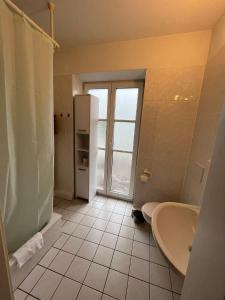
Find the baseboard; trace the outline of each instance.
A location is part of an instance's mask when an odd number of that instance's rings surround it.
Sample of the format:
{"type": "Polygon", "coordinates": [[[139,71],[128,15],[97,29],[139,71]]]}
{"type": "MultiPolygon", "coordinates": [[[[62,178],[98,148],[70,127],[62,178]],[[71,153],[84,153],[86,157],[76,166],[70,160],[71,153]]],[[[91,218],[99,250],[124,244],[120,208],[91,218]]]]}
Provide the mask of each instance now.
{"type": "Polygon", "coordinates": [[[73,192],[71,192],[60,190],[55,190],[54,192],[54,196],[60,198],[68,200],[73,200],[74,196],[73,192]]]}

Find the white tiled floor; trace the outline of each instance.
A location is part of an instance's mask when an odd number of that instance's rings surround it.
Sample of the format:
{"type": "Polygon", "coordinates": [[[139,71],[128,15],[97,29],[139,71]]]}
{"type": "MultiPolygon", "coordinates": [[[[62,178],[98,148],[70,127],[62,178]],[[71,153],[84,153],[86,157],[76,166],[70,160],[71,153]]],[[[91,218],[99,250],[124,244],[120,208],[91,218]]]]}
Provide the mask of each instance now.
{"type": "Polygon", "coordinates": [[[91,203],[77,200],[73,202],[62,200],[57,203],[55,210],[63,215],[62,234],[46,255],[32,271],[15,292],[15,300],[31,299],[50,300],[126,300],[179,300],[183,281],[177,273],[169,267],[167,262],[157,247],[150,230],[149,224],[136,225],[131,217],[132,203],[97,196],[91,203]]]}

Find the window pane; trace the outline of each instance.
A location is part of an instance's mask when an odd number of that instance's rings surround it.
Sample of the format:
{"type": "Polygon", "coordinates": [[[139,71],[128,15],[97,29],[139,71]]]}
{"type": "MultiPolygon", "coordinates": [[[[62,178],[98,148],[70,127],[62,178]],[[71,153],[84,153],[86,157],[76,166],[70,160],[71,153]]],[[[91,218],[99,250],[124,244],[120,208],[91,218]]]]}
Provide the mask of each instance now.
{"type": "Polygon", "coordinates": [[[97,189],[99,189],[103,190],[104,188],[104,176],[105,160],[105,150],[98,150],[97,161],[97,189]]]}
{"type": "Polygon", "coordinates": [[[106,121],[98,121],[98,147],[103,148],[105,148],[106,140],[106,121]]]}
{"type": "Polygon", "coordinates": [[[114,150],[133,151],[134,135],[135,127],[135,123],[115,122],[114,125],[114,135],[113,148],[114,150]]]}
{"type": "Polygon", "coordinates": [[[119,120],[123,119],[124,120],[134,120],[136,119],[136,115],[138,98],[138,88],[126,88],[124,89],[117,89],[116,92],[115,114],[115,119],[119,120]]]}
{"type": "Polygon", "coordinates": [[[113,152],[113,159],[112,176],[111,191],[127,195],[129,194],[130,184],[131,175],[132,161],[132,154],[129,153],[113,152]]]}
{"type": "Polygon", "coordinates": [[[88,93],[95,96],[99,98],[99,119],[107,119],[107,114],[108,96],[108,89],[91,89],[87,91],[89,92],[88,93]]]}

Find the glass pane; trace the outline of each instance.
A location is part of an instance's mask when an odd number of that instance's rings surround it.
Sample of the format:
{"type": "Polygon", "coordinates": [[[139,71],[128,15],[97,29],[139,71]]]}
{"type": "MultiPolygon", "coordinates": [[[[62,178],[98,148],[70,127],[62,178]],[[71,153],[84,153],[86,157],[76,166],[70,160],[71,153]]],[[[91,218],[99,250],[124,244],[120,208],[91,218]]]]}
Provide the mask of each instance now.
{"type": "Polygon", "coordinates": [[[114,150],[133,151],[134,135],[135,127],[135,123],[115,122],[114,125],[114,135],[113,148],[114,150]]]}
{"type": "Polygon", "coordinates": [[[134,120],[136,119],[136,115],[138,99],[138,88],[126,88],[124,89],[116,89],[116,94],[115,113],[115,119],[120,120],[134,120]]]}
{"type": "Polygon", "coordinates": [[[105,160],[105,150],[98,150],[97,159],[97,189],[99,189],[103,190],[104,188],[104,176],[105,160]]]}
{"type": "Polygon", "coordinates": [[[98,147],[103,148],[105,148],[106,140],[106,121],[98,121],[98,147]]]}
{"type": "Polygon", "coordinates": [[[127,195],[129,194],[130,184],[131,175],[132,161],[132,154],[129,153],[113,152],[113,159],[112,174],[111,191],[127,195]]]}
{"type": "Polygon", "coordinates": [[[95,96],[99,98],[99,119],[107,119],[107,114],[108,96],[108,89],[91,89],[87,91],[89,92],[88,93],[95,96]]]}

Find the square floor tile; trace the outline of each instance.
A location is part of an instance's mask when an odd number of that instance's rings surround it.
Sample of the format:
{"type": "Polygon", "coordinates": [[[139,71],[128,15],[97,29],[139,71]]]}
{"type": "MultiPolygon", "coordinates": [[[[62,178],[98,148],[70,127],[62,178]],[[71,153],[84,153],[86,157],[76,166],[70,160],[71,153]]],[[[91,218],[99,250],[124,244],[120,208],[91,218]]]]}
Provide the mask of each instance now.
{"type": "Polygon", "coordinates": [[[84,241],[84,242],[78,252],[77,255],[86,259],[91,260],[92,260],[95,254],[98,247],[98,245],[94,243],[88,241],[84,241]]]}
{"type": "Polygon", "coordinates": [[[77,225],[78,224],[68,221],[67,221],[63,224],[62,228],[62,232],[64,232],[66,234],[72,234],[72,233],[75,229],[77,225]]]}
{"type": "Polygon", "coordinates": [[[133,239],[134,235],[134,228],[130,228],[132,227],[122,225],[120,231],[119,235],[126,238],[133,239]]]}
{"type": "Polygon", "coordinates": [[[69,210],[63,209],[61,209],[61,212],[58,212],[62,215],[62,219],[66,220],[70,220],[69,219],[73,214],[73,212],[69,210]]]}
{"type": "Polygon", "coordinates": [[[78,296],[77,300],[100,300],[102,295],[103,294],[93,289],[83,285],[78,296]]]}
{"type": "Polygon", "coordinates": [[[169,269],[165,267],[152,263],[150,263],[150,283],[154,284],[163,288],[169,289],[170,291],[171,287],[170,280],[169,269]]]}
{"type": "Polygon", "coordinates": [[[109,222],[107,226],[105,231],[112,234],[118,235],[120,230],[121,225],[117,223],[109,222]]]}
{"type": "Polygon", "coordinates": [[[46,269],[38,265],[32,270],[32,271],[26,278],[22,283],[19,288],[24,291],[29,293],[30,292],[41,277],[45,271],[46,269]]]}
{"type": "Polygon", "coordinates": [[[49,270],[47,270],[40,279],[36,285],[31,292],[31,295],[42,300],[47,300],[51,299],[51,298],[58,286],[62,278],[62,276],[56,273],[49,270]]]}
{"type": "Polygon", "coordinates": [[[98,218],[105,220],[107,220],[107,222],[110,218],[112,214],[112,213],[108,211],[104,211],[102,209],[98,216],[98,218]]]}
{"type": "Polygon", "coordinates": [[[82,219],[83,220],[79,223],[86,226],[92,227],[96,220],[96,218],[91,216],[87,216],[87,215],[82,219]]]}
{"type": "Polygon", "coordinates": [[[150,285],[150,299],[153,300],[173,300],[173,296],[171,292],[162,288],[158,287],[159,286],[150,285]]]}
{"type": "Polygon", "coordinates": [[[114,249],[116,247],[117,237],[118,236],[108,233],[105,232],[103,235],[102,239],[100,243],[103,246],[108,247],[114,249]]]}
{"type": "Polygon", "coordinates": [[[149,280],[149,262],[146,261],[132,256],[131,259],[130,272],[129,274],[134,277],[138,279],[143,280],[148,282],[149,280]]]}
{"type": "Polygon", "coordinates": [[[85,239],[88,234],[90,230],[90,227],[79,224],[75,229],[72,234],[72,235],[81,239],[85,239]]]}
{"type": "Polygon", "coordinates": [[[55,243],[54,246],[56,248],[61,249],[64,245],[70,236],[66,234],[62,233],[62,234],[55,243]]]}
{"type": "Polygon", "coordinates": [[[132,255],[149,261],[150,257],[150,249],[149,245],[139,242],[135,241],[133,243],[132,255]]]}
{"type": "Polygon", "coordinates": [[[69,222],[70,221],[77,223],[80,223],[82,219],[83,219],[85,215],[78,212],[73,213],[69,218],[69,222]]]}
{"type": "Polygon", "coordinates": [[[86,240],[90,241],[94,243],[100,243],[101,240],[103,235],[103,232],[99,230],[92,228],[86,238],[86,240]]]}
{"type": "Polygon", "coordinates": [[[180,295],[179,295],[175,293],[173,293],[173,300],[180,300],[180,295]]]}
{"type": "Polygon", "coordinates": [[[115,300],[115,298],[113,298],[105,294],[103,294],[102,299],[103,300],[115,300]]]}
{"type": "Polygon", "coordinates": [[[133,218],[128,216],[124,216],[122,224],[130,227],[135,227],[135,224],[133,218]]]}
{"type": "Polygon", "coordinates": [[[130,262],[131,260],[131,256],[127,254],[121,252],[115,251],[113,257],[111,264],[111,268],[120,272],[127,274],[129,273],[130,262]]]}
{"type": "Polygon", "coordinates": [[[78,212],[82,214],[88,214],[89,210],[90,212],[91,207],[90,206],[89,207],[87,203],[86,205],[81,207],[77,209],[77,213],[78,212]]]}
{"type": "Polygon", "coordinates": [[[150,233],[148,231],[137,229],[135,229],[134,238],[134,240],[138,241],[143,243],[150,244],[150,233]]]}
{"type": "Polygon", "coordinates": [[[72,279],[82,283],[83,282],[88,271],[89,267],[91,263],[91,262],[85,259],[79,257],[75,257],[74,261],[73,261],[68,270],[66,273],[66,276],[72,279]]]}
{"type": "Polygon", "coordinates": [[[100,213],[100,209],[96,208],[93,206],[92,209],[89,210],[87,214],[90,216],[97,217],[98,217],[99,213],[100,213]]]}
{"type": "Polygon", "coordinates": [[[72,280],[68,278],[64,277],[59,285],[56,290],[52,299],[53,300],[61,300],[63,299],[68,300],[72,300],[76,299],[77,296],[81,287],[81,284],[72,280]]]}
{"type": "Polygon", "coordinates": [[[118,237],[117,245],[116,246],[116,250],[129,254],[131,254],[132,250],[132,245],[133,241],[129,239],[121,237],[118,237]]]}
{"type": "Polygon", "coordinates": [[[108,267],[110,266],[114,250],[100,245],[98,248],[94,258],[93,261],[100,264],[105,266],[108,267]]]}
{"type": "Polygon", "coordinates": [[[63,247],[62,250],[63,250],[72,254],[76,254],[80,248],[83,242],[83,240],[76,237],[71,236],[67,241],[63,247]]]}
{"type": "Polygon", "coordinates": [[[95,263],[92,263],[90,267],[86,277],[84,281],[84,284],[90,287],[100,291],[103,291],[108,272],[109,269],[105,267],[95,263]]]}
{"type": "Polygon", "coordinates": [[[181,294],[183,286],[184,278],[184,277],[174,270],[172,269],[170,269],[171,282],[172,286],[172,291],[176,293],[181,294]]]}
{"type": "Polygon", "coordinates": [[[115,298],[120,300],[124,300],[125,299],[127,286],[128,276],[119,272],[115,271],[110,269],[104,290],[104,294],[105,293],[115,298]]]}
{"type": "Polygon", "coordinates": [[[115,206],[114,204],[106,203],[108,204],[104,204],[101,209],[102,210],[110,212],[112,212],[115,206]]]}
{"type": "Polygon", "coordinates": [[[158,246],[157,245],[157,244],[154,238],[152,231],[150,231],[150,245],[154,247],[158,246]]]}
{"type": "Polygon", "coordinates": [[[166,259],[161,252],[158,247],[154,247],[150,246],[150,261],[151,261],[160,265],[168,267],[168,263],[166,259]]]}
{"type": "Polygon", "coordinates": [[[95,208],[101,209],[103,207],[104,203],[97,201],[93,204],[94,209],[95,208]]]}
{"type": "Polygon", "coordinates": [[[60,201],[57,205],[57,207],[61,208],[65,208],[64,209],[68,207],[70,205],[70,201],[66,200],[60,199],[60,201]]]}
{"type": "Polygon", "coordinates": [[[28,294],[18,289],[14,292],[14,300],[24,300],[28,295],[28,294]]]}
{"type": "Polygon", "coordinates": [[[129,277],[128,282],[128,286],[126,300],[138,300],[136,299],[145,300],[149,300],[149,284],[135,278],[129,277]]]}
{"type": "Polygon", "coordinates": [[[73,258],[74,260],[74,255],[71,254],[63,251],[60,251],[54,259],[48,268],[56,272],[64,275],[67,270],[72,262],[73,258]]]}
{"type": "Polygon", "coordinates": [[[123,219],[123,215],[112,213],[111,218],[110,216],[110,221],[116,223],[122,224],[123,219]]]}
{"type": "Polygon", "coordinates": [[[125,213],[126,208],[125,207],[117,206],[113,209],[113,212],[119,214],[124,215],[125,213]]]}
{"type": "Polygon", "coordinates": [[[127,216],[131,217],[132,212],[132,208],[126,208],[124,215],[127,216]]]}
{"type": "Polygon", "coordinates": [[[44,267],[48,267],[53,260],[55,258],[59,251],[60,250],[52,247],[41,260],[39,263],[39,265],[43,266],[44,267]]]}
{"type": "Polygon", "coordinates": [[[104,231],[106,228],[108,222],[105,220],[101,219],[97,219],[94,224],[93,227],[93,228],[104,231]]]}

